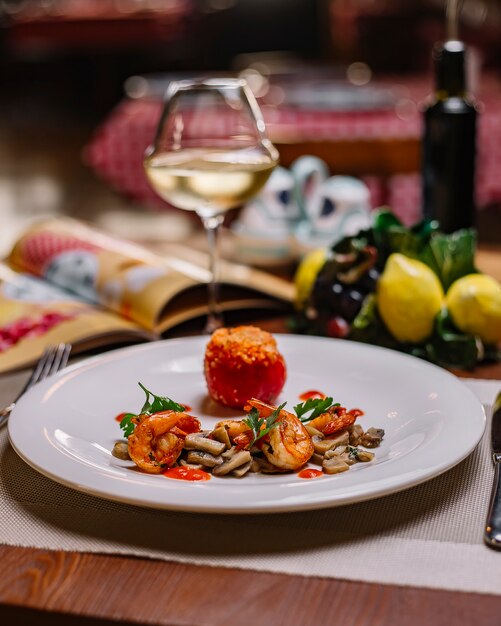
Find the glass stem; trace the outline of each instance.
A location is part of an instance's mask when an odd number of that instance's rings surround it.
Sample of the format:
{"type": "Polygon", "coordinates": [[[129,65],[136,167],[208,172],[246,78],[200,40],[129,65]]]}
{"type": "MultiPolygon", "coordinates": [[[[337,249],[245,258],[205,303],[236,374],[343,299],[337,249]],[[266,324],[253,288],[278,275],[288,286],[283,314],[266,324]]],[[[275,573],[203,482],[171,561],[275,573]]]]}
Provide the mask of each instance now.
{"type": "Polygon", "coordinates": [[[210,334],[215,330],[222,327],[223,323],[219,303],[219,258],[220,254],[219,247],[219,237],[220,227],[224,220],[224,214],[215,214],[217,215],[206,216],[200,215],[207,235],[209,258],[209,263],[210,281],[208,284],[208,312],[205,332],[210,334]]]}

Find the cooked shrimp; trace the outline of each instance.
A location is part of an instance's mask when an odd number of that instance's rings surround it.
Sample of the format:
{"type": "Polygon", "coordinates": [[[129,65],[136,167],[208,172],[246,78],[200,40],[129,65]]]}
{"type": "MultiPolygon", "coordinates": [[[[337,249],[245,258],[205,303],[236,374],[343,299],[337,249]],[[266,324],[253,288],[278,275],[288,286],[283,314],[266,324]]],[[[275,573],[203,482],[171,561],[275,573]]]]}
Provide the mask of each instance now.
{"type": "Polygon", "coordinates": [[[250,431],[249,426],[242,421],[244,420],[227,419],[219,421],[215,426],[214,430],[220,427],[224,427],[227,431],[231,441],[237,436],[245,432],[246,431],[250,431]]]}
{"type": "Polygon", "coordinates": [[[216,424],[215,429],[222,427],[226,428],[231,443],[242,449],[247,449],[250,445],[253,439],[253,434],[248,425],[242,420],[225,419],[220,421],[216,424]]]}
{"type": "Polygon", "coordinates": [[[128,450],[131,458],[139,468],[149,473],[159,473],[166,467],[172,466],[180,455],[184,444],[184,436],[189,432],[200,432],[200,422],[194,417],[182,412],[164,411],[143,418],[137,425],[133,433],[128,437],[128,450]]]}
{"type": "MultiPolygon", "coordinates": [[[[278,425],[270,431],[263,441],[262,450],[268,461],[280,470],[296,470],[305,464],[313,455],[314,447],[310,436],[298,418],[294,415],[282,409],[278,418],[278,425]]],[[[257,408],[261,417],[268,417],[277,408],[252,398],[246,405],[246,409],[257,408]]]]}
{"type": "Polygon", "coordinates": [[[320,431],[326,436],[333,434],[344,429],[353,424],[360,413],[359,411],[348,412],[342,407],[333,407],[333,408],[315,418],[307,423],[308,425],[320,431]]]}

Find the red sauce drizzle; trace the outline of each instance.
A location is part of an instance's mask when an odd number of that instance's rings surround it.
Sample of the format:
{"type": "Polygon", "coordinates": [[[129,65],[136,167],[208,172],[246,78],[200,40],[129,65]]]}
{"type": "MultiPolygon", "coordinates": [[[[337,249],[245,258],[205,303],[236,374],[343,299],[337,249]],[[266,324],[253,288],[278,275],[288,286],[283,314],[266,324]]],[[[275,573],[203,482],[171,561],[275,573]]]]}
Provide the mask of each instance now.
{"type": "Polygon", "coordinates": [[[307,469],[304,469],[298,473],[298,477],[305,479],[310,479],[319,477],[323,475],[323,471],[310,468],[305,468],[307,469]]]}
{"type": "Polygon", "coordinates": [[[303,401],[305,401],[309,399],[322,399],[326,397],[322,392],[315,390],[309,390],[299,395],[299,399],[303,401]]]}
{"type": "Polygon", "coordinates": [[[179,467],[169,468],[163,472],[163,475],[168,478],[190,481],[204,481],[209,480],[211,476],[206,472],[202,470],[181,466],[179,467]]]}
{"type": "Polygon", "coordinates": [[[121,422],[123,418],[124,418],[127,413],[123,412],[124,413],[118,413],[120,414],[116,415],[115,419],[117,422],[121,422]]]}
{"type": "Polygon", "coordinates": [[[185,412],[189,413],[192,409],[193,408],[188,405],[183,403],[181,403],[181,406],[183,406],[185,411],[185,412]]]}

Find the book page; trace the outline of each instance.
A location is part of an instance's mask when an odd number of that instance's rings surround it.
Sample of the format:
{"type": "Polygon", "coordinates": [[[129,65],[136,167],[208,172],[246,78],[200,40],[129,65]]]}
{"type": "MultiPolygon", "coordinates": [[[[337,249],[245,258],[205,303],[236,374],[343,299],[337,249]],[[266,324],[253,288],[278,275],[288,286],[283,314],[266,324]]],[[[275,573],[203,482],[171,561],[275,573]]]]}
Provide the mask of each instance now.
{"type": "Polygon", "coordinates": [[[75,352],[102,345],[109,345],[153,338],[151,334],[114,314],[91,305],[83,299],[79,298],[38,278],[14,272],[5,265],[0,263],[0,374],[12,370],[33,365],[49,344],[72,343],[75,352]]]}
{"type": "MultiPolygon", "coordinates": [[[[9,263],[17,269],[29,272],[78,295],[89,303],[98,303],[149,330],[167,329],[180,322],[204,313],[206,309],[206,292],[194,288],[209,281],[207,255],[180,245],[164,256],[158,256],[137,245],[115,239],[70,219],[50,220],[34,225],[15,245],[8,259],[9,263]],[[196,300],[190,296],[179,297],[191,290],[196,296],[196,300]]],[[[221,269],[221,282],[239,287],[237,295],[230,294],[228,303],[222,302],[222,308],[238,308],[238,300],[244,308],[255,305],[262,306],[267,302],[276,307],[276,301],[292,302],[294,287],[286,281],[248,267],[223,261],[221,269]]]]}

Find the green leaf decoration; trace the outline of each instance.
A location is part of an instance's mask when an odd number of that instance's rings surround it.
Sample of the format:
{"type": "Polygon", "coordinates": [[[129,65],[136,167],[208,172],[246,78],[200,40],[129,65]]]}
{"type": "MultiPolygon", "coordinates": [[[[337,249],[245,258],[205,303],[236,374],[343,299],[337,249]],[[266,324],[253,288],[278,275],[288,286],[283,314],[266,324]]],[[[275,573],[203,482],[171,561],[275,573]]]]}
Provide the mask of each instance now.
{"type": "Polygon", "coordinates": [[[437,233],[433,234],[424,250],[421,253],[418,258],[427,265],[436,273],[440,280],[445,291],[447,290],[454,281],[466,275],[473,273],[477,273],[474,263],[474,258],[476,246],[476,234],[474,230],[470,229],[463,229],[448,235],[437,233]]]}
{"type": "Polygon", "coordinates": [[[304,423],[306,423],[314,419],[325,412],[329,409],[335,406],[340,406],[340,403],[333,403],[333,397],[326,397],[324,398],[309,398],[304,402],[294,406],[294,410],[298,418],[304,423]]]}
{"type": "Polygon", "coordinates": [[[371,294],[364,299],[361,310],[352,323],[352,326],[348,338],[357,341],[394,349],[402,349],[402,345],[393,337],[387,329],[378,312],[375,294],[371,294]]]}
{"type": "Polygon", "coordinates": [[[153,414],[158,412],[170,410],[178,412],[184,412],[186,408],[167,397],[159,396],[149,390],[139,381],[139,385],[146,395],[146,400],[140,412],[142,414],[153,414]]]}
{"type": "Polygon", "coordinates": [[[285,402],[279,406],[266,418],[261,418],[257,409],[254,406],[249,413],[247,418],[243,420],[243,421],[253,433],[253,439],[249,447],[250,448],[260,439],[269,433],[274,428],[279,424],[278,420],[281,410],[286,406],[286,402],[285,402]]]}
{"type": "Polygon", "coordinates": [[[429,358],[439,364],[469,369],[473,368],[477,362],[482,351],[483,351],[481,342],[473,336],[459,331],[454,325],[447,311],[444,309],[437,316],[434,332],[432,336],[427,342],[425,348],[429,358]]]}
{"type": "Polygon", "coordinates": [[[129,437],[135,430],[135,425],[132,421],[132,419],[137,417],[137,415],[130,413],[126,413],[120,422],[119,426],[123,431],[125,438],[129,437]]]}

